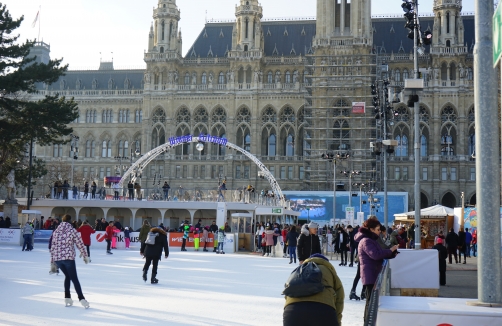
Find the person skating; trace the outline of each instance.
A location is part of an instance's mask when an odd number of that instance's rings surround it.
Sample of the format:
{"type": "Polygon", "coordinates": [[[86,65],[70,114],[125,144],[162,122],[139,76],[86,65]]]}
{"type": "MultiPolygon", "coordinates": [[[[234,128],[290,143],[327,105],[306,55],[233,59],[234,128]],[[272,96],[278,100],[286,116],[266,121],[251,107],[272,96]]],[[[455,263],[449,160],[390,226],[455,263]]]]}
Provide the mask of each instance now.
{"type": "Polygon", "coordinates": [[[314,222],[310,222],[308,225],[304,224],[301,229],[301,233],[298,239],[297,247],[299,263],[302,264],[305,260],[311,256],[316,253],[321,254],[320,240],[317,234],[318,224],[314,222]]]}
{"type": "Polygon", "coordinates": [[[195,228],[194,233],[194,245],[195,251],[197,251],[199,250],[200,240],[199,228],[195,228]]]}
{"type": "Polygon", "coordinates": [[[471,256],[471,248],[472,240],[473,238],[471,233],[470,233],[468,228],[465,228],[465,238],[466,250],[466,254],[467,258],[470,258],[471,256]]]}
{"type": "Polygon", "coordinates": [[[149,224],[148,220],[144,220],[139,234],[138,239],[142,246],[145,241],[151,228],[150,224],[149,224]]]}
{"type": "Polygon", "coordinates": [[[129,227],[125,227],[124,230],[125,247],[126,250],[129,250],[130,248],[130,231],[129,227]]]}
{"type": "Polygon", "coordinates": [[[27,221],[22,230],[22,232],[24,240],[22,250],[24,252],[26,247],[26,251],[30,251],[33,249],[32,245],[32,241],[34,230],[31,224],[27,221]]]}
{"type": "Polygon", "coordinates": [[[223,225],[219,230],[218,233],[218,248],[216,252],[218,254],[225,254],[224,250],[223,250],[225,239],[225,229],[223,225]]]}
{"type": "Polygon", "coordinates": [[[348,242],[350,252],[351,264],[350,262],[349,267],[353,267],[354,262],[354,258],[355,254],[357,257],[357,248],[358,244],[354,239],[356,233],[357,235],[358,229],[354,229],[350,224],[347,228],[348,242]]]}
{"type": "Polygon", "coordinates": [[[215,221],[213,221],[209,229],[210,232],[213,233],[214,238],[213,239],[213,252],[216,252],[217,248],[217,244],[218,244],[217,238],[218,226],[217,226],[215,221]]]}
{"type": "Polygon", "coordinates": [[[80,234],[87,251],[87,254],[89,258],[89,261],[91,261],[90,258],[91,235],[95,233],[95,231],[89,224],[87,220],[83,222],[82,226],[77,229],[77,230],[80,234]]]}
{"type": "MultiPolygon", "coordinates": [[[[347,253],[350,248],[349,247],[349,236],[347,232],[345,231],[343,227],[339,227],[337,231],[337,234],[334,239],[333,242],[335,245],[335,250],[337,250],[341,255],[341,262],[338,266],[347,266],[348,255],[347,253]]],[[[352,263],[351,266],[353,266],[352,263]]]]}
{"type": "Polygon", "coordinates": [[[284,240],[288,242],[288,248],[290,260],[289,264],[293,263],[294,262],[296,264],[297,255],[296,257],[297,240],[299,235],[296,231],[296,227],[295,225],[291,225],[290,229],[286,236],[286,240],[284,240]]]}
{"type": "Polygon", "coordinates": [[[464,256],[464,260],[463,264],[466,264],[466,242],[465,244],[466,237],[465,233],[463,229],[460,229],[458,233],[458,253],[459,263],[463,262],[462,261],[462,253],[464,256]]]}
{"type": "Polygon", "coordinates": [[[202,233],[202,237],[201,241],[204,242],[204,246],[203,250],[204,252],[208,252],[207,248],[207,244],[209,241],[209,226],[205,226],[203,229],[202,233]]]}
{"type": "Polygon", "coordinates": [[[342,282],[337,275],[336,270],[326,257],[320,254],[315,254],[305,260],[304,263],[312,262],[316,264],[322,273],[322,283],[324,286],[324,290],[318,293],[309,296],[297,297],[296,298],[285,296],[286,300],[283,313],[283,326],[290,326],[319,325],[330,325],[337,326],[342,325],[342,317],[345,296],[342,282]]]}
{"type": "Polygon", "coordinates": [[[431,248],[438,250],[439,267],[439,271],[440,277],[439,279],[442,286],[446,285],[446,260],[448,255],[447,250],[443,245],[443,239],[439,238],[438,240],[437,238],[437,243],[431,248]]]}
{"type": "Polygon", "coordinates": [[[183,228],[183,235],[181,251],[187,251],[186,248],[186,242],[188,241],[189,237],[189,230],[190,226],[185,223],[185,224],[183,228]]]}
{"type": "Polygon", "coordinates": [[[265,249],[262,255],[262,256],[266,256],[271,257],[272,255],[272,247],[274,244],[274,231],[271,225],[269,224],[268,223],[265,232],[265,249]]]}
{"type": "MultiPolygon", "coordinates": [[[[120,232],[120,228],[119,230],[115,224],[113,226],[113,230],[112,245],[112,249],[117,249],[117,239],[120,232]]],[[[115,223],[117,223],[116,221],[115,223]]]]}
{"type": "Polygon", "coordinates": [[[111,251],[111,244],[113,237],[114,233],[113,228],[113,222],[110,221],[105,231],[105,239],[107,243],[107,254],[113,254],[111,251]]]}
{"type": "Polygon", "coordinates": [[[84,246],[82,239],[75,228],[70,224],[71,220],[71,215],[63,215],[63,221],[53,233],[52,235],[51,248],[51,263],[55,263],[60,270],[64,273],[65,277],[64,283],[65,303],[66,306],[71,306],[73,303],[70,292],[70,282],[73,283],[75,290],[77,293],[79,302],[86,308],[89,308],[89,304],[83,294],[77,274],[75,260],[75,245],[78,248],[86,265],[90,261],[84,246]]]}
{"type": "Polygon", "coordinates": [[[154,227],[149,230],[150,233],[157,234],[155,237],[155,244],[151,245],[142,242],[140,252],[140,254],[144,256],[146,260],[143,269],[143,279],[146,283],[147,279],[147,276],[150,265],[153,263],[151,278],[151,284],[157,284],[159,280],[156,278],[157,272],[158,263],[162,255],[162,251],[164,251],[165,258],[167,259],[169,255],[169,250],[167,237],[167,233],[162,229],[157,227],[154,227]]]}

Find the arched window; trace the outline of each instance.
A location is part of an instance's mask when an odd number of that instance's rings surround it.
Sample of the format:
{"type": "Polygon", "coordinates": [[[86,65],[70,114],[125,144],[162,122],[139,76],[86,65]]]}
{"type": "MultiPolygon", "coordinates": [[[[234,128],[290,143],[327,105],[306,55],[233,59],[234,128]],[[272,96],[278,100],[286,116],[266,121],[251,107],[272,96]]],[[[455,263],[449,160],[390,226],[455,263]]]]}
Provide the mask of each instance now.
{"type": "Polygon", "coordinates": [[[124,154],[124,144],[122,140],[120,140],[118,146],[118,156],[122,157],[126,156],[124,154]]]}
{"type": "Polygon", "coordinates": [[[270,156],[275,156],[276,154],[276,136],[275,134],[271,134],[268,138],[268,142],[267,155],[270,156]]]}
{"type": "Polygon", "coordinates": [[[407,157],[408,155],[408,138],[407,136],[403,134],[404,135],[399,135],[395,137],[395,141],[396,140],[398,144],[395,149],[395,156],[398,157],[407,157]]]}
{"type": "Polygon", "coordinates": [[[449,34],[450,32],[450,12],[447,12],[446,17],[446,33],[449,34]]]}
{"type": "Polygon", "coordinates": [[[403,76],[403,82],[404,80],[409,78],[409,73],[407,69],[405,69],[403,70],[403,74],[402,78],[403,76]]]}
{"type": "Polygon", "coordinates": [[[285,82],[286,84],[290,84],[291,82],[291,75],[289,71],[286,71],[285,76],[285,82]]]}
{"type": "Polygon", "coordinates": [[[91,122],[96,123],[97,119],[97,112],[95,109],[93,112],[93,121],[91,122]]]}
{"type": "Polygon", "coordinates": [[[159,125],[158,125],[153,129],[152,134],[152,146],[151,148],[153,149],[165,143],[165,132],[163,127],[159,125]]]}
{"type": "Polygon", "coordinates": [[[288,134],[287,138],[285,140],[285,146],[284,146],[286,150],[285,151],[286,156],[290,157],[294,156],[294,137],[292,134],[288,134]]]}
{"type": "Polygon", "coordinates": [[[451,106],[448,106],[444,107],[441,113],[441,123],[450,122],[456,124],[457,120],[457,114],[455,109],[451,106]]]}
{"type": "Polygon", "coordinates": [[[428,141],[426,135],[421,135],[421,143],[420,156],[423,157],[427,157],[428,155],[428,141]]]}
{"type": "Polygon", "coordinates": [[[247,17],[245,20],[245,36],[246,40],[248,38],[249,30],[249,20],[247,17]]]}
{"type": "Polygon", "coordinates": [[[107,157],[107,141],[103,141],[102,144],[102,157],[107,157]]]}
{"type": "Polygon", "coordinates": [[[467,68],[467,79],[470,81],[474,80],[473,79],[473,72],[472,68],[468,67],[470,68],[467,68]]]}
{"type": "Polygon", "coordinates": [[[448,77],[448,68],[446,63],[443,63],[441,66],[441,80],[446,81],[448,77]]]}
{"type": "Polygon", "coordinates": [[[340,140],[339,145],[344,144],[345,144],[344,139],[346,139],[350,138],[350,132],[349,123],[345,120],[337,120],[334,122],[333,129],[333,138],[336,140],[340,140]]]}
{"type": "Polygon", "coordinates": [[[247,133],[244,138],[244,142],[243,147],[245,150],[249,152],[251,150],[250,145],[251,147],[251,137],[249,133],[247,133]]]}
{"type": "Polygon", "coordinates": [[[221,73],[220,71],[218,79],[218,84],[225,84],[225,76],[222,71],[221,73]]]}
{"type": "Polygon", "coordinates": [[[394,121],[398,121],[409,122],[409,117],[410,117],[408,109],[405,107],[398,107],[394,112],[394,121]]]}
{"type": "MultiPolygon", "coordinates": [[[[165,24],[164,19],[161,23],[161,39],[164,40],[165,38],[165,24]]],[[[162,50],[161,53],[163,52],[162,50]]],[[[162,47],[161,49],[163,49],[162,47]]]]}
{"type": "Polygon", "coordinates": [[[395,72],[395,80],[396,82],[400,82],[401,80],[401,74],[399,69],[396,69],[395,72]]]}
{"type": "Polygon", "coordinates": [[[473,156],[475,155],[475,131],[474,127],[471,127],[469,131],[468,140],[468,155],[473,156]]]}
{"type": "Polygon", "coordinates": [[[277,121],[277,114],[273,107],[268,106],[264,111],[262,115],[262,124],[271,123],[275,124],[277,121]]]}
{"type": "Polygon", "coordinates": [[[184,84],[186,85],[190,85],[190,74],[187,72],[186,71],[184,78],[184,84]]]}
{"type": "Polygon", "coordinates": [[[273,74],[270,70],[267,75],[267,82],[270,84],[274,83],[273,82],[273,74]]]}
{"type": "Polygon", "coordinates": [[[202,77],[201,82],[204,86],[207,82],[207,76],[205,72],[201,74],[203,75],[202,76],[201,79],[202,77]]]}
{"type": "Polygon", "coordinates": [[[457,71],[455,63],[452,62],[450,65],[450,80],[456,80],[456,69],[457,71]]]}
{"type": "Polygon", "coordinates": [[[91,140],[87,140],[86,142],[86,146],[85,157],[87,158],[91,157],[91,140]]]}

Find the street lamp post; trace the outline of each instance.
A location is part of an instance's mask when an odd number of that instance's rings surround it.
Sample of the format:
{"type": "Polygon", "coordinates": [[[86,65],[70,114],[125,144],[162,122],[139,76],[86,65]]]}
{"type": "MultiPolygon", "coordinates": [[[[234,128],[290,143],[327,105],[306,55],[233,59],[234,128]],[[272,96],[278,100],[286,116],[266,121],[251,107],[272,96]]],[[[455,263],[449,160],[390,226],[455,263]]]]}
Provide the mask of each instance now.
{"type": "Polygon", "coordinates": [[[119,161],[119,167],[118,167],[120,175],[122,175],[122,171],[127,167],[122,165],[122,160],[129,160],[129,157],[121,156],[117,156],[115,157],[114,158],[114,159],[119,161]]]}

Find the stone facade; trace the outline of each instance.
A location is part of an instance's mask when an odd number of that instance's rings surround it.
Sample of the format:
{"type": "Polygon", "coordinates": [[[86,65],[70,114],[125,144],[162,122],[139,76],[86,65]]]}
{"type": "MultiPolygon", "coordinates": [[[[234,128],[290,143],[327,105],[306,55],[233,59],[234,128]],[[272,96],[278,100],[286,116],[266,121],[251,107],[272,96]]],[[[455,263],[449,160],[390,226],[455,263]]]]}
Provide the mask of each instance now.
{"type": "MultiPolygon", "coordinates": [[[[370,2],[366,0],[318,1],[318,20],[268,21],[263,19],[264,8],[256,0],[238,1],[235,22],[208,22],[184,58],[182,54],[182,35],[178,28],[180,13],[174,0],[160,0],[152,15],[154,20],[149,33],[149,47],[144,57],[147,66],[145,70],[115,70],[112,63],[102,62],[100,69],[92,71],[71,71],[53,85],[41,86],[40,95],[59,93],[66,96],[73,96],[79,102],[80,118],[71,125],[80,139],[78,160],[74,161],[75,169],[83,174],[85,179],[102,183],[105,176],[115,175],[135,160],[135,152],[143,154],[174,136],[204,133],[223,137],[256,155],[275,176],[283,190],[328,190],[334,186],[329,182],[312,184],[309,180],[317,178],[333,180],[325,173],[314,176],[310,166],[319,153],[314,153],[304,128],[312,127],[313,117],[305,118],[305,106],[311,84],[315,82],[309,68],[313,58],[324,56],[374,56],[388,63],[391,85],[402,86],[404,79],[413,75],[412,41],[407,40],[402,17],[371,18],[370,2]]],[[[433,32],[434,42],[419,59],[426,85],[425,93],[420,100],[424,141],[422,163],[422,205],[427,206],[435,202],[459,206],[461,192],[465,192],[466,202],[475,198],[475,178],[471,138],[474,132],[472,58],[474,16],[461,14],[461,1],[437,0],[434,4],[434,16],[421,18],[422,27],[433,32]]],[[[216,145],[207,144],[200,154],[193,145],[180,145],[173,151],[160,156],[144,169],[141,180],[144,188],[153,186],[153,179],[167,181],[173,187],[215,189],[219,179],[227,178],[227,189],[242,188],[252,183],[258,190],[270,188],[265,180],[259,178],[256,166],[241,154],[216,145]]],[[[404,103],[395,106],[396,115],[391,128],[392,137],[399,140],[399,145],[389,159],[389,191],[413,191],[413,113],[404,103]]],[[[364,101],[369,108],[371,104],[370,85],[376,76],[370,60],[365,67],[364,78],[356,78],[346,72],[347,60],[344,65],[345,81],[333,79],[333,89],[326,95],[343,97],[349,110],[353,101],[364,101]],[[332,91],[337,87],[347,87],[342,91],[332,91]]],[[[70,145],[56,145],[52,147],[36,147],[35,155],[48,161],[61,159],[70,161],[70,145]]],[[[375,141],[376,133],[370,132],[359,138],[354,131],[347,141],[361,152],[369,151],[369,141],[375,141]]],[[[371,109],[367,109],[361,129],[373,130],[377,128],[371,109]]],[[[354,163],[361,168],[373,165],[377,158],[364,154],[354,163]]],[[[46,192],[38,187],[36,197],[46,192]]],[[[75,180],[76,185],[83,185],[83,180],[75,180]]],[[[355,58],[350,66],[358,65],[355,58]]],[[[409,202],[413,208],[412,194],[409,202]]]]}

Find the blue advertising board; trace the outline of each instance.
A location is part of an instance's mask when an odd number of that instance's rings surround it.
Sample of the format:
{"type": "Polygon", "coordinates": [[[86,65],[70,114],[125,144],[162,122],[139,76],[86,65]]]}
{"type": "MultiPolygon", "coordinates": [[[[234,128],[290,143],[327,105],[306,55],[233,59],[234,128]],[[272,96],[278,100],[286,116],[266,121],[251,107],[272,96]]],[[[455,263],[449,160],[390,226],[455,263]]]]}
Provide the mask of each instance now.
{"type": "MultiPolygon", "coordinates": [[[[345,219],[345,208],[349,206],[349,192],[345,191],[336,191],[336,211],[333,215],[333,192],[329,191],[284,191],[283,193],[291,203],[291,209],[300,212],[299,219],[321,220],[328,221],[335,216],[335,220],[345,219]]],[[[388,192],[388,221],[392,224],[394,220],[394,214],[402,213],[408,211],[408,192],[388,192]]],[[[384,223],[384,192],[372,196],[376,199],[374,212],[377,218],[384,223]]],[[[365,217],[370,215],[370,204],[367,196],[363,192],[362,197],[363,202],[361,211],[364,212],[365,217]]],[[[353,195],[358,194],[352,197],[352,207],[354,207],[356,212],[360,212],[360,194],[353,191],[353,195]]]]}

